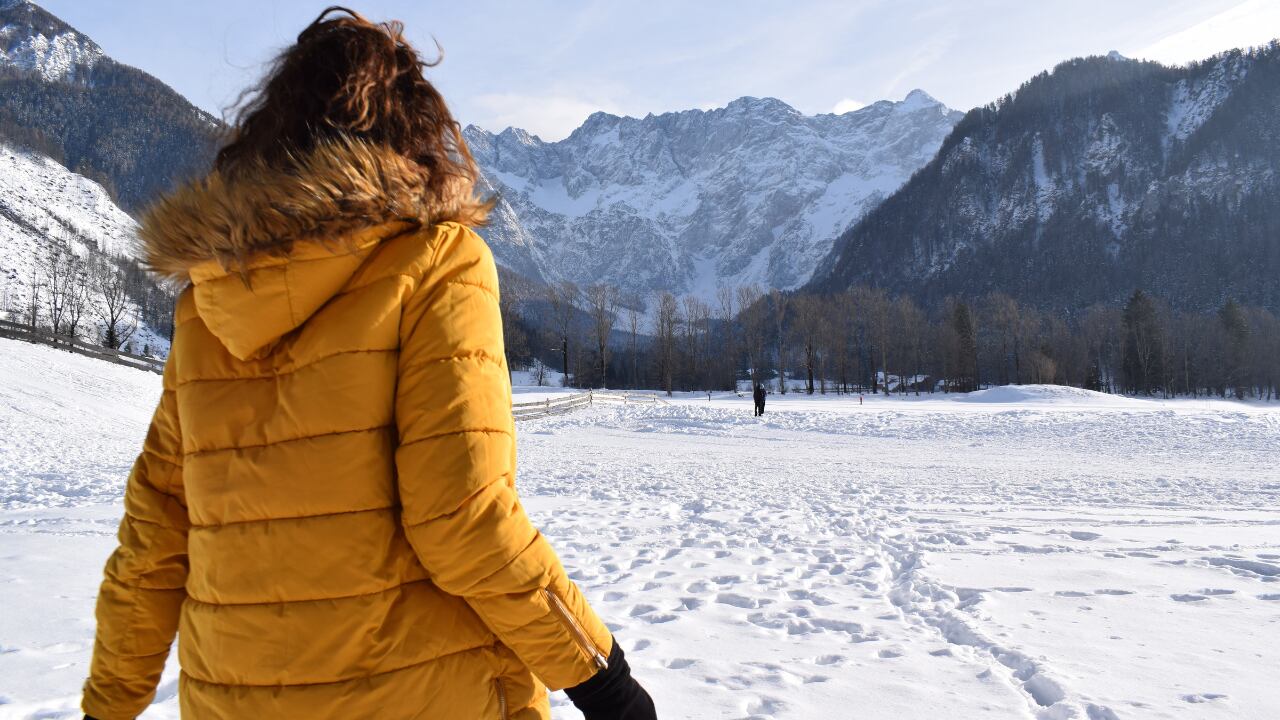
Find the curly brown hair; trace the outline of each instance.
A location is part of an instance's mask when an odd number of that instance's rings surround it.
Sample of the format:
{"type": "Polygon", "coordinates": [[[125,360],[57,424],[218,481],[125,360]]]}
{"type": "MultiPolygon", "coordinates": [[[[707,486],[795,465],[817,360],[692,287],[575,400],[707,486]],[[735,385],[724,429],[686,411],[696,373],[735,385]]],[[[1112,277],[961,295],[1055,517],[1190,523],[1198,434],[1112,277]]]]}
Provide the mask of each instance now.
{"type": "Polygon", "coordinates": [[[450,183],[464,182],[469,186],[477,179],[477,169],[456,122],[439,92],[424,76],[423,68],[437,66],[444,54],[427,63],[403,37],[404,25],[398,21],[373,23],[356,12],[338,5],[326,8],[273,62],[262,84],[243,93],[229,140],[217,154],[214,168],[228,178],[262,165],[278,167],[297,161],[319,145],[330,142],[361,141],[386,147],[421,166],[428,191],[443,195],[450,183]]]}

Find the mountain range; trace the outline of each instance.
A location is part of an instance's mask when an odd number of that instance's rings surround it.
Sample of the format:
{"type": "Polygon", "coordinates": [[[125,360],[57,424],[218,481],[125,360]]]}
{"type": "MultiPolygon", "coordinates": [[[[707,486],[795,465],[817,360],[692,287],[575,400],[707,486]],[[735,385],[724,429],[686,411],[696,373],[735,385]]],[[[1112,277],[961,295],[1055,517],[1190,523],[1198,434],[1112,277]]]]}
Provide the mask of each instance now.
{"type": "Polygon", "coordinates": [[[1231,52],[1179,68],[1112,55],[1071,60],[1035,77],[998,102],[966,113],[934,157],[906,184],[841,237],[809,288],[834,292],[859,282],[935,301],[949,295],[974,296],[997,290],[1041,308],[1078,309],[1095,302],[1118,302],[1139,288],[1153,292],[1180,308],[1202,310],[1220,307],[1227,298],[1280,310],[1280,44],[1231,52]]]}
{"type": "Polygon", "coordinates": [[[35,4],[18,0],[0,0],[0,136],[41,151],[104,186],[124,210],[137,214],[150,200],[186,179],[206,171],[217,146],[221,123],[160,81],[142,71],[112,60],[94,41],[35,4]]]}
{"type": "Polygon", "coordinates": [[[882,101],[846,114],[806,116],[778,99],[743,97],[715,110],[693,110],[634,118],[595,112],[566,139],[550,144],[513,127],[496,135],[471,125],[464,135],[499,203],[489,227],[481,230],[501,262],[524,274],[546,280],[570,280],[582,285],[604,281],[640,298],[661,290],[713,299],[717,287],[751,283],[790,290],[805,283],[841,233],[900,186],[932,157],[961,115],[917,89],[898,102],[882,101]]]}
{"type": "MultiPolygon", "coordinates": [[[[882,101],[849,113],[806,116],[777,99],[744,97],[717,109],[674,112],[637,118],[595,113],[565,139],[548,143],[515,127],[495,133],[470,125],[463,131],[497,205],[484,234],[502,268],[530,285],[563,281],[616,284],[635,305],[661,290],[713,299],[718,287],[755,283],[763,287],[829,292],[863,283],[928,300],[1000,290],[1038,307],[1070,309],[1123,297],[1139,286],[1192,308],[1214,307],[1227,297],[1280,309],[1280,121],[1280,50],[1275,46],[1231,52],[1178,69],[1112,56],[1071,60],[1033,78],[998,102],[961,114],[917,90],[898,101],[882,101]]],[[[14,201],[14,189],[58,182],[37,154],[100,186],[106,200],[134,218],[156,196],[209,168],[223,125],[150,75],[112,60],[94,41],[31,2],[0,0],[0,138],[9,157],[0,173],[32,175],[0,183],[0,207],[10,208],[7,234],[42,232],[20,218],[57,216],[65,199],[52,192],[14,201]]],[[[10,257],[22,243],[0,247],[0,265],[14,278],[24,263],[10,257]]],[[[77,231],[79,238],[129,231],[126,224],[104,220],[101,229],[77,231]]],[[[101,253],[126,245],[103,242],[101,253]]]]}

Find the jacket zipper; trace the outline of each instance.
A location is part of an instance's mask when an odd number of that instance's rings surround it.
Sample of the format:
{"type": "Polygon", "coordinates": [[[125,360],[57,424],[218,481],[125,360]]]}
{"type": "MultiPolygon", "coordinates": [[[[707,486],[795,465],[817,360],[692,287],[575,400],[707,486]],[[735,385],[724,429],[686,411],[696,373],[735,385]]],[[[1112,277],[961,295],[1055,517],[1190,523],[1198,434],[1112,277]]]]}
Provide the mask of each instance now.
{"type": "Polygon", "coordinates": [[[502,678],[495,678],[496,687],[500,716],[500,720],[508,720],[508,705],[505,684],[502,678]]]}
{"type": "Polygon", "coordinates": [[[575,618],[568,610],[561,599],[550,588],[542,588],[547,598],[550,606],[559,617],[583,652],[594,662],[598,669],[603,670],[608,668],[607,658],[593,642],[575,618]]]}

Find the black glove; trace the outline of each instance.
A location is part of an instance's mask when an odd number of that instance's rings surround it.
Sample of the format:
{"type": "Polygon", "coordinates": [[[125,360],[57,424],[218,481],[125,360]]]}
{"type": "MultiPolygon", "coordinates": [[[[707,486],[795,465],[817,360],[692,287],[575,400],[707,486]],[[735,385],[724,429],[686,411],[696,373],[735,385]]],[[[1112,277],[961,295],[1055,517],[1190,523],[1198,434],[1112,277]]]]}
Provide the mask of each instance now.
{"type": "Polygon", "coordinates": [[[639,683],[632,677],[621,646],[615,639],[608,660],[608,666],[586,681],[565,691],[569,698],[587,720],[656,720],[656,710],[651,698],[639,683]]]}

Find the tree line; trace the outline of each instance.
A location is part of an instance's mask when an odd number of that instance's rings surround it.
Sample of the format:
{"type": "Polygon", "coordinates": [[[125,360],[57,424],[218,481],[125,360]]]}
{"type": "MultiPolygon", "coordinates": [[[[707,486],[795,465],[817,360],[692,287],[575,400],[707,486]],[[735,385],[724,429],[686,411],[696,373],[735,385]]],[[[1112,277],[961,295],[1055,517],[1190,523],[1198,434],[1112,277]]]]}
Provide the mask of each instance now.
{"type": "Polygon", "coordinates": [[[176,295],[172,289],[155,282],[139,264],[129,259],[90,253],[83,256],[72,251],[64,237],[51,241],[33,257],[33,271],[28,278],[0,284],[0,309],[12,321],[69,338],[90,341],[111,349],[151,355],[159,349],[136,342],[135,335],[142,324],[162,336],[171,336],[176,295]]]}
{"type": "MultiPolygon", "coordinates": [[[[1047,312],[996,291],[975,299],[949,297],[937,307],[922,307],[914,298],[860,285],[829,295],[791,293],[749,285],[719,288],[711,302],[663,291],[647,298],[628,296],[607,283],[579,287],[568,280],[541,287],[504,273],[502,311],[509,367],[531,370],[534,382],[547,383],[554,374],[570,386],[659,389],[668,392],[737,390],[742,384],[764,385],[775,392],[906,394],[961,392],[1008,384],[1060,384],[1105,392],[1164,397],[1225,397],[1280,401],[1280,320],[1272,311],[1227,300],[1213,312],[1178,311],[1153,294],[1137,290],[1122,304],[1095,304],[1075,314],[1047,312]]],[[[134,337],[142,324],[163,336],[171,334],[175,289],[157,283],[133,260],[73,252],[66,238],[54,238],[35,258],[28,280],[0,284],[0,306],[11,320],[115,349],[148,354],[156,349],[137,345],[134,337]]]]}
{"type": "Polygon", "coordinates": [[[829,295],[789,293],[751,285],[719,289],[711,302],[661,291],[649,298],[627,297],[610,285],[563,282],[513,293],[504,288],[503,308],[510,366],[533,369],[535,382],[558,374],[564,384],[582,387],[646,388],[676,391],[737,390],[742,383],[761,384],[776,392],[910,394],[969,391],[1007,384],[1058,384],[1106,392],[1162,397],[1221,397],[1280,400],[1280,319],[1269,310],[1228,300],[1212,312],[1179,311],[1152,294],[1137,290],[1122,304],[1098,303],[1073,314],[1044,311],[998,291],[975,298],[949,297],[934,307],[922,306],[909,295],[894,296],[881,289],[860,285],[829,295]]]}

